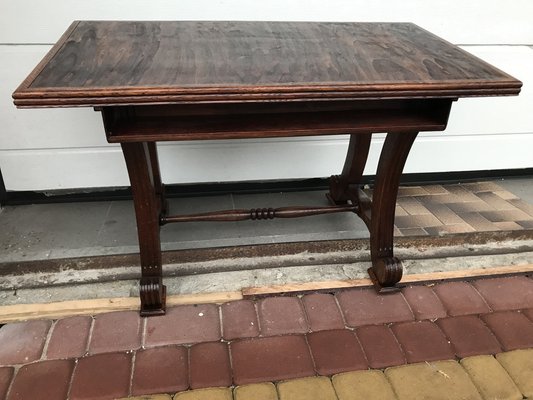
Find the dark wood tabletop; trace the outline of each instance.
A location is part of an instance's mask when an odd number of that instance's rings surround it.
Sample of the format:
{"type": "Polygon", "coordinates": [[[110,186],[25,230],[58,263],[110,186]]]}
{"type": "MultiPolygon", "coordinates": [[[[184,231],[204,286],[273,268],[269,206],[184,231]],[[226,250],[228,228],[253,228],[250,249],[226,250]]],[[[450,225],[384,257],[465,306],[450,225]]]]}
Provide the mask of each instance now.
{"type": "Polygon", "coordinates": [[[515,95],[520,92],[521,82],[470,54],[411,23],[254,22],[92,21],[78,21],[73,23],[45,58],[13,94],[16,105],[21,107],[72,106],[92,106],[144,104],[211,103],[282,100],[345,100],[360,99],[453,98],[471,96],[515,95]]]}

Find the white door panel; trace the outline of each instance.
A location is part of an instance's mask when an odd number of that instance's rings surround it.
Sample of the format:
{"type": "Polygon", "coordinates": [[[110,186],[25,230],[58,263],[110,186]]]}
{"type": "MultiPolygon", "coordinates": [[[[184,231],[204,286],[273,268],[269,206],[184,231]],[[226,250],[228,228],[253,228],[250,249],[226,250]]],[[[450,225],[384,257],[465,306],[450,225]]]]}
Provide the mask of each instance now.
{"type": "Polygon", "coordinates": [[[139,0],[0,0],[0,43],[54,43],[73,20],[264,20],[347,21],[381,21],[414,22],[456,44],[533,44],[533,2],[529,0],[467,0],[330,0],[326,3],[322,0],[277,0],[261,1],[239,0],[139,0]]]}

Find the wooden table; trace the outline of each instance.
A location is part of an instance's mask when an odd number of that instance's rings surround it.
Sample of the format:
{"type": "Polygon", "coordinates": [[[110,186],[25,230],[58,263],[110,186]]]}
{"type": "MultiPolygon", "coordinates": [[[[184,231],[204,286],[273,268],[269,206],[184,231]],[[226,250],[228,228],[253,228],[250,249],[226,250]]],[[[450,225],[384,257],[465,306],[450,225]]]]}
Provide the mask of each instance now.
{"type": "Polygon", "coordinates": [[[396,197],[401,173],[412,144],[420,131],[445,130],[452,102],[460,97],[510,95],[519,94],[521,82],[464,51],[413,24],[403,23],[233,22],[140,22],[80,21],[73,23],[43,60],[13,94],[17,107],[93,107],[101,112],[108,142],[121,144],[133,191],[140,249],[142,276],[140,282],[142,315],[163,314],[165,309],[165,287],[162,282],[160,226],[170,222],[191,221],[227,221],[294,217],[346,211],[355,212],[364,220],[370,232],[372,267],[369,272],[379,290],[393,289],[402,276],[402,264],[393,254],[393,232],[396,197]],[[351,134],[345,163],[341,174],[332,176],[328,195],[333,205],[326,207],[291,207],[276,209],[233,210],[184,216],[169,216],[159,169],[156,142],[167,141],[282,137],[351,134]],[[379,162],[371,201],[359,188],[373,133],[387,132],[379,162]]]}

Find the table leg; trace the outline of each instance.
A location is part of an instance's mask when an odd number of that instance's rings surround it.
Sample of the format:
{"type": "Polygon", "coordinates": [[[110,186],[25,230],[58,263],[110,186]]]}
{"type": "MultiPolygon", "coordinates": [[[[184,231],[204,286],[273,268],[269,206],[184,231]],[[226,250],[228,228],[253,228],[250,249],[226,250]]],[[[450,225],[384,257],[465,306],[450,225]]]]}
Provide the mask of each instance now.
{"type": "Polygon", "coordinates": [[[396,201],[401,174],[411,147],[419,132],[399,132],[387,134],[379,160],[374,188],[372,196],[370,231],[372,266],[368,271],[378,291],[389,291],[401,279],[403,270],[400,260],[393,255],[393,235],[396,201]]]}
{"type": "Polygon", "coordinates": [[[162,192],[158,192],[158,187],[162,190],[157,162],[155,146],[150,150],[151,144],[145,142],[121,144],[127,167],[133,194],[137,225],[142,273],[140,282],[141,316],[160,315],[165,313],[166,288],[162,283],[162,269],[160,239],[160,212],[162,201],[162,192]]]}
{"type": "Polygon", "coordinates": [[[160,206],[160,215],[164,216],[168,215],[168,203],[165,192],[165,188],[162,182],[160,171],[157,149],[155,141],[147,143],[151,163],[151,167],[155,192],[159,202],[160,206]]]}
{"type": "MultiPolygon", "coordinates": [[[[330,179],[330,186],[328,196],[331,202],[338,205],[342,204],[346,204],[350,197],[348,193],[349,186],[356,186],[360,184],[361,179],[368,155],[371,141],[371,133],[365,134],[351,134],[347,155],[341,175],[333,175],[330,179]]],[[[358,193],[355,189],[352,193],[358,193]]]]}

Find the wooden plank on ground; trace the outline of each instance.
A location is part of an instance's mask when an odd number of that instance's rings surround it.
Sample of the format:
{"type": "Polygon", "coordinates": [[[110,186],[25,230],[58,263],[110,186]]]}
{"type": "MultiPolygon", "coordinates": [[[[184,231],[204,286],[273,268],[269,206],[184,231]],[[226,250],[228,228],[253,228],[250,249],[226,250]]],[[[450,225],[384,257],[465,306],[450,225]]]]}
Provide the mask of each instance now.
{"type": "MultiPolygon", "coordinates": [[[[446,280],[453,280],[489,276],[507,275],[520,273],[533,272],[533,264],[523,264],[519,265],[467,270],[435,272],[405,275],[401,281],[402,284],[446,280]]],[[[372,286],[371,279],[355,279],[353,280],[325,281],[319,282],[291,283],[290,284],[243,288],[242,293],[244,298],[280,293],[290,293],[312,291],[322,291],[353,287],[359,287],[372,286]]]]}
{"type": "MultiPolygon", "coordinates": [[[[93,315],[107,312],[125,310],[139,310],[139,298],[133,297],[126,298],[112,298],[66,301],[62,302],[0,306],[0,323],[37,319],[54,319],[77,315],[93,315]]],[[[245,288],[241,291],[167,296],[167,306],[191,304],[222,303],[257,296],[284,293],[290,293],[333,290],[345,288],[372,286],[370,279],[361,279],[315,282],[296,283],[258,287],[245,288]]],[[[533,272],[533,263],[520,265],[456,271],[436,272],[406,275],[401,282],[405,284],[449,280],[465,279],[486,276],[494,276],[533,272]]]]}
{"type": "Polygon", "coordinates": [[[533,264],[522,264],[520,265],[497,267],[493,267],[478,269],[454,271],[449,271],[426,273],[407,275],[401,281],[405,283],[411,283],[438,280],[451,280],[491,276],[506,275],[533,272],[533,264]]]}
{"type": "MultiPolygon", "coordinates": [[[[129,297],[127,298],[112,298],[98,299],[78,300],[49,303],[27,304],[0,306],[0,323],[37,319],[53,319],[77,315],[93,315],[108,312],[126,310],[139,310],[140,304],[139,298],[129,297]]],[[[167,297],[167,306],[190,304],[221,303],[242,299],[242,292],[222,292],[216,293],[177,295],[167,297]]]]}
{"type": "Polygon", "coordinates": [[[293,283],[277,285],[272,285],[260,287],[251,287],[242,289],[243,298],[271,294],[280,293],[302,292],[309,291],[318,291],[331,290],[354,287],[372,286],[372,281],[367,278],[362,279],[325,281],[315,282],[293,283]]]}

